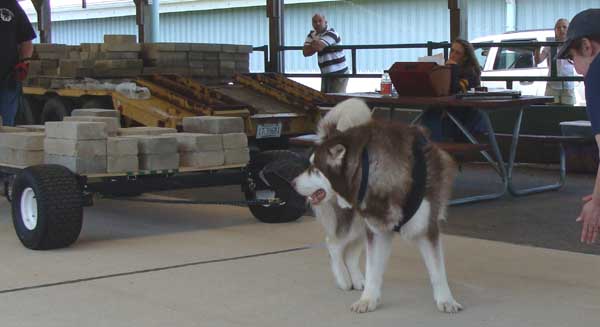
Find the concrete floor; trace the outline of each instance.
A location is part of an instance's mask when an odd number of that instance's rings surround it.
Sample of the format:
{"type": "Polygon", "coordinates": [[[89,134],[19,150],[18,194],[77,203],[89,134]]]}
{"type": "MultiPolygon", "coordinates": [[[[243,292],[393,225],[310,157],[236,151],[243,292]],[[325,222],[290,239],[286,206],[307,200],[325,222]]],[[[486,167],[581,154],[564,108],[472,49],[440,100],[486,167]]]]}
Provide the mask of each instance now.
{"type": "MultiPolygon", "coordinates": [[[[344,292],[335,287],[329,268],[327,251],[323,246],[323,231],[310,215],[288,224],[268,225],[257,222],[246,208],[233,206],[177,206],[104,200],[85,210],[84,227],[79,241],[68,249],[40,252],[25,249],[14,235],[8,202],[0,199],[0,256],[5,261],[0,267],[0,326],[343,326],[398,326],[586,326],[597,325],[600,318],[600,256],[577,252],[600,253],[597,246],[578,245],[578,226],[573,221],[579,209],[578,199],[591,189],[590,176],[569,176],[569,182],[563,190],[518,199],[507,197],[498,200],[451,208],[445,230],[452,234],[444,237],[448,275],[455,296],[467,309],[459,314],[447,315],[436,311],[424,266],[415,248],[397,238],[385,280],[382,306],[373,313],[359,315],[350,312],[349,307],[359,296],[359,292],[344,292]],[[558,238],[559,247],[551,241],[558,238]]],[[[168,196],[223,199],[240,197],[237,187],[169,192],[168,196]]],[[[457,193],[471,191],[475,182],[489,179],[485,172],[474,169],[461,177],[457,193]]]]}

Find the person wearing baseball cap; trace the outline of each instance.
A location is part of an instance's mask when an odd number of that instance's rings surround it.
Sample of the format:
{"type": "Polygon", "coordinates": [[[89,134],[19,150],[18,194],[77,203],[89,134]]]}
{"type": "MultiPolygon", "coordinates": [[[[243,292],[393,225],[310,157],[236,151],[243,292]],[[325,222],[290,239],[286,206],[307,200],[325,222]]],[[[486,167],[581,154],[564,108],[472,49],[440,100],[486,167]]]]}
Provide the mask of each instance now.
{"type": "MultiPolygon", "coordinates": [[[[568,28],[567,37],[564,43],[558,51],[558,58],[567,59],[574,64],[576,72],[584,76],[587,113],[596,142],[600,146],[600,29],[600,9],[588,9],[577,14],[571,21],[568,28]]],[[[593,193],[583,198],[583,207],[577,221],[582,223],[581,241],[590,244],[596,241],[600,233],[600,165],[599,167],[593,193]]]]}

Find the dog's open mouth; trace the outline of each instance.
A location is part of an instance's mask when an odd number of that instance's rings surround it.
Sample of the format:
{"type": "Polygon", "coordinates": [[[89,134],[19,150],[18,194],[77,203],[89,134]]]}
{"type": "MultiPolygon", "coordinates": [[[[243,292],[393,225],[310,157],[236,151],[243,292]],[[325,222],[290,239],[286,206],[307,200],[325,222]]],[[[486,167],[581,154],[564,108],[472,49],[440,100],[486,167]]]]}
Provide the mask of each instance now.
{"type": "Polygon", "coordinates": [[[326,192],[322,189],[318,189],[318,190],[314,192],[311,196],[308,197],[308,199],[312,205],[317,205],[325,198],[326,194],[326,192]]]}

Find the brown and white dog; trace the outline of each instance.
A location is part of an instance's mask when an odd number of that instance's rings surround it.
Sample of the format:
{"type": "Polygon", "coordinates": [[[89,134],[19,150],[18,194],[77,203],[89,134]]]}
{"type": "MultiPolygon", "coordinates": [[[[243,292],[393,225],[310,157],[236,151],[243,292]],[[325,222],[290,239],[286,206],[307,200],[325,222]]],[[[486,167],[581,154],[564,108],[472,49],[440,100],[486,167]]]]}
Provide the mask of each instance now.
{"type": "Polygon", "coordinates": [[[401,236],[416,243],[424,259],[430,278],[437,307],[440,311],[451,313],[459,312],[463,308],[453,297],[448,285],[438,222],[446,217],[446,210],[456,169],[456,165],[450,156],[428,141],[420,128],[402,124],[393,124],[372,120],[369,108],[362,101],[353,99],[339,104],[320,121],[318,134],[321,139],[310,159],[311,166],[291,182],[299,194],[307,197],[327,235],[326,241],[331,259],[331,266],[337,285],[344,290],[363,289],[360,299],[350,307],[352,311],[361,313],[375,310],[380,301],[383,275],[390,255],[394,226],[401,226],[400,231],[401,236]],[[404,217],[408,200],[416,198],[410,193],[421,189],[421,195],[410,217],[404,217]],[[360,269],[360,256],[366,243],[366,279],[360,269]],[[422,169],[423,182],[420,186],[413,182],[416,173],[415,169],[422,169]],[[368,153],[365,161],[364,151],[368,153]]]}

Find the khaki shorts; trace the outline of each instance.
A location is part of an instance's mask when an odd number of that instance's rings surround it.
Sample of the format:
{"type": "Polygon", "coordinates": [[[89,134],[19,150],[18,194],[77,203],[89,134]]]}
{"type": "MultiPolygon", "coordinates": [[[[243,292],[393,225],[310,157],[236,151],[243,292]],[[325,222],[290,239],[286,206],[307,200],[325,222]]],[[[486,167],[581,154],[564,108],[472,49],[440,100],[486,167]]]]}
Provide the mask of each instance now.
{"type": "Polygon", "coordinates": [[[321,82],[321,92],[328,93],[345,93],[348,81],[348,78],[344,77],[336,77],[347,73],[348,69],[346,68],[345,70],[332,74],[323,74],[321,82]]]}
{"type": "Polygon", "coordinates": [[[556,89],[552,88],[549,84],[546,85],[545,96],[554,96],[554,103],[572,105],[574,105],[576,101],[575,97],[575,93],[574,89],[556,89]]]}

